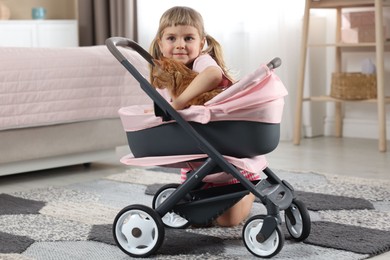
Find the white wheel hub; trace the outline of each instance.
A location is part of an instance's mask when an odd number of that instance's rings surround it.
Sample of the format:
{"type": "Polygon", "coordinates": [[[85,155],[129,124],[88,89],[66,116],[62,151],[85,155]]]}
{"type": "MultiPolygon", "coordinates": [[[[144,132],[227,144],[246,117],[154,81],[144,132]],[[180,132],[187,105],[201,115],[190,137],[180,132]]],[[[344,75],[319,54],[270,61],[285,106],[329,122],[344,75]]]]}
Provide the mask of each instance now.
{"type": "Polygon", "coordinates": [[[294,205],[292,205],[291,208],[291,212],[296,221],[295,225],[292,225],[288,217],[286,219],[286,223],[288,227],[291,232],[295,237],[299,237],[302,233],[303,227],[303,222],[302,217],[300,213],[298,208],[294,205]]]}
{"type": "Polygon", "coordinates": [[[116,227],[118,236],[118,240],[122,247],[132,253],[141,255],[142,254],[147,253],[150,249],[154,247],[157,242],[158,236],[158,229],[156,224],[151,216],[145,212],[138,210],[133,210],[125,213],[121,216],[116,227]]]}
{"type": "MultiPolygon", "coordinates": [[[[177,214],[173,212],[167,212],[162,218],[163,223],[167,226],[175,228],[176,227],[181,227],[187,224],[188,222],[186,219],[177,214]]],[[[163,190],[157,197],[155,202],[155,206],[156,208],[164,202],[176,189],[174,188],[170,188],[163,190]]]]}
{"type": "Polygon", "coordinates": [[[258,235],[263,225],[263,220],[261,219],[257,219],[249,223],[244,232],[244,238],[246,242],[249,249],[257,255],[262,256],[267,256],[277,250],[279,243],[279,238],[276,231],[275,230],[267,240],[263,242],[259,242],[257,238],[258,235]]]}

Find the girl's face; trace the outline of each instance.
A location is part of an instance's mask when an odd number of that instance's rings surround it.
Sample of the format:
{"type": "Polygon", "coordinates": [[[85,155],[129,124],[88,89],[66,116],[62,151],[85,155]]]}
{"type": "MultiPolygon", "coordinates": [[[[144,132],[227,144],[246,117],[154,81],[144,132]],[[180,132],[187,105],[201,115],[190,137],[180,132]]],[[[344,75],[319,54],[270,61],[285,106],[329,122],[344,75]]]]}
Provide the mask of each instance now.
{"type": "Polygon", "coordinates": [[[172,58],[183,63],[187,65],[194,61],[198,57],[202,50],[205,43],[205,38],[201,39],[198,31],[195,27],[191,26],[186,26],[181,25],[177,26],[173,26],[165,28],[161,38],[158,42],[160,50],[165,58],[172,58]]]}

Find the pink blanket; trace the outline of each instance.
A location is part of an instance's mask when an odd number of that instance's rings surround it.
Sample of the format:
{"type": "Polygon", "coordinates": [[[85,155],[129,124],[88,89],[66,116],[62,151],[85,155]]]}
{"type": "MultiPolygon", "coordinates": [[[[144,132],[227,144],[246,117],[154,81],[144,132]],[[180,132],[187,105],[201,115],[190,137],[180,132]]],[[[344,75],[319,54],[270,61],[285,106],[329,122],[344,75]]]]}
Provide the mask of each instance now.
{"type": "MultiPolygon", "coordinates": [[[[63,48],[0,48],[0,130],[47,125],[108,118],[118,118],[118,108],[125,106],[143,104],[151,104],[151,100],[141,89],[138,83],[112,55],[105,46],[95,46],[91,47],[63,48]]],[[[127,49],[122,52],[145,77],[149,75],[147,63],[138,53],[127,49]]]]}

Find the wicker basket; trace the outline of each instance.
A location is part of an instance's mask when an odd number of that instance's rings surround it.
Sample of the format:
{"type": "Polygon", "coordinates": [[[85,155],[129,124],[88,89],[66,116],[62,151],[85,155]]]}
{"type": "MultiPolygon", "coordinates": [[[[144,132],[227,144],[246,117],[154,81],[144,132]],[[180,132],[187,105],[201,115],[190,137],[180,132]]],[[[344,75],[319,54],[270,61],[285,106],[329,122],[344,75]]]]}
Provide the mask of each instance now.
{"type": "Polygon", "coordinates": [[[331,93],[331,97],[340,99],[351,100],[355,100],[372,99],[377,97],[376,74],[348,73],[332,73],[331,93]]]}

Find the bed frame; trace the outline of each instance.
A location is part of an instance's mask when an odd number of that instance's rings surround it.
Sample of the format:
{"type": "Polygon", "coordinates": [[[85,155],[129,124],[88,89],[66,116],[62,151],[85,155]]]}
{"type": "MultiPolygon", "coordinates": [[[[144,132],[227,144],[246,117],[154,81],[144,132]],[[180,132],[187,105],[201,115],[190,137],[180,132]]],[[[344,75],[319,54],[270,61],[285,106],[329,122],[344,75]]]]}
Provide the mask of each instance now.
{"type": "MultiPolygon", "coordinates": [[[[113,155],[117,147],[127,145],[126,134],[119,119],[118,108],[125,106],[152,103],[139,87],[138,82],[129,75],[109,52],[106,46],[98,46],[67,48],[28,48],[0,47],[0,176],[64,166],[88,163],[106,158],[113,155]],[[43,94],[51,97],[41,100],[37,99],[43,94]],[[60,98],[64,94],[64,98],[58,101],[51,99],[60,98]],[[90,92],[93,98],[88,100],[90,92]],[[63,107],[59,108],[62,103],[63,107]]],[[[130,58],[139,65],[139,69],[146,75],[149,71],[146,62],[140,61],[138,53],[127,52],[130,58]]]]}
{"type": "Polygon", "coordinates": [[[104,159],[109,157],[115,155],[116,147],[126,145],[127,143],[126,137],[119,119],[103,119],[97,120],[48,126],[17,129],[0,131],[0,141],[2,148],[0,152],[0,175],[5,175],[46,169],[78,164],[85,164],[104,159]]]}

